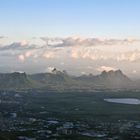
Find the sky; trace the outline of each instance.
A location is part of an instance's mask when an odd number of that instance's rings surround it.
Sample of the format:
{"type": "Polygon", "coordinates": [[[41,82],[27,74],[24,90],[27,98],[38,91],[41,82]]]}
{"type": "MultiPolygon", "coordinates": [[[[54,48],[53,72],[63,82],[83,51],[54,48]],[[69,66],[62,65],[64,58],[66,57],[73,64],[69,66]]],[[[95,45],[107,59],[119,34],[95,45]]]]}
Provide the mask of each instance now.
{"type": "Polygon", "coordinates": [[[48,72],[51,68],[55,67],[61,70],[65,69],[71,74],[76,75],[87,74],[89,73],[98,74],[105,69],[106,71],[120,69],[127,75],[133,78],[140,77],[140,17],[140,0],[0,0],[0,72],[4,72],[23,71],[29,73],[48,72]]]}

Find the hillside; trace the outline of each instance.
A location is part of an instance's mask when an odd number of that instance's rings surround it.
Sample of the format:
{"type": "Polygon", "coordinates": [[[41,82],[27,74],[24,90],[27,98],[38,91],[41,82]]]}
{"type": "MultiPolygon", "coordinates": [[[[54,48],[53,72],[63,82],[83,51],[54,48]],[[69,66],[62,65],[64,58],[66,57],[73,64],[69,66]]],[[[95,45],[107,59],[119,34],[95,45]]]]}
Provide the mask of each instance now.
{"type": "Polygon", "coordinates": [[[77,77],[71,76],[66,73],[68,72],[62,71],[62,72],[55,69],[50,73],[41,73],[30,75],[25,74],[27,73],[21,73],[17,72],[11,73],[0,74],[0,89],[26,89],[30,89],[49,90],[59,91],[70,90],[84,90],[103,89],[128,89],[139,88],[138,84],[137,84],[130,79],[119,70],[115,71],[110,71],[108,72],[104,71],[99,75],[93,76],[95,75],[90,74],[88,75],[84,75],[77,77]]]}
{"type": "Polygon", "coordinates": [[[0,89],[29,89],[34,88],[39,84],[34,81],[25,73],[13,72],[15,73],[6,73],[0,74],[0,89]]]}

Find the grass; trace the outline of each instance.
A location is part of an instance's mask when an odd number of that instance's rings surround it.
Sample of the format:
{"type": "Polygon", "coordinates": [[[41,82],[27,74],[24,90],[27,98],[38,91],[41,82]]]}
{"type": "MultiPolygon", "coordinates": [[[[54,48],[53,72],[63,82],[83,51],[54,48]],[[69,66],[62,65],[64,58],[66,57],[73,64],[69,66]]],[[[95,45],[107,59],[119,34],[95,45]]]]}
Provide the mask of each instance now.
{"type": "Polygon", "coordinates": [[[140,93],[136,92],[96,92],[92,93],[39,93],[34,94],[28,93],[24,94],[24,103],[28,103],[27,104],[24,108],[25,112],[30,111],[35,113],[37,112],[46,111],[55,114],[55,116],[64,118],[73,119],[99,119],[107,120],[120,119],[124,119],[139,120],[140,118],[138,117],[140,114],[140,105],[133,105],[121,104],[109,103],[104,101],[104,98],[136,98],[140,99],[140,93]],[[43,105],[43,110],[42,108],[43,105]]]}

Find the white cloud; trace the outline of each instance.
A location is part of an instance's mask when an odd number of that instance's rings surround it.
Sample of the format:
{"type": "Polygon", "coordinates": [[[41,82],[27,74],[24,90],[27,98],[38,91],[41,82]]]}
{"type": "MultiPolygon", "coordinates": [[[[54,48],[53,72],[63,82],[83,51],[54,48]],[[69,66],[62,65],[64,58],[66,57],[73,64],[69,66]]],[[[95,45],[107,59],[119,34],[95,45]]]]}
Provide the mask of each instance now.
{"type": "Polygon", "coordinates": [[[26,40],[22,40],[20,43],[21,46],[25,46],[29,44],[28,43],[26,40]]]}
{"type": "Polygon", "coordinates": [[[136,42],[139,42],[140,40],[136,39],[106,39],[94,38],[90,38],[74,37],[60,38],[58,37],[54,38],[44,37],[39,38],[46,42],[47,46],[56,47],[66,47],[81,46],[87,47],[96,46],[101,46],[102,44],[102,46],[106,45],[104,46],[117,45],[125,45],[132,44],[136,42]]]}
{"type": "Polygon", "coordinates": [[[46,51],[43,55],[44,59],[45,58],[49,59],[52,58],[50,59],[55,58],[55,53],[52,51],[46,51]]]}
{"type": "Polygon", "coordinates": [[[86,75],[87,73],[83,71],[81,73],[82,75],[86,75]]]}
{"type": "Polygon", "coordinates": [[[26,51],[24,55],[27,59],[28,58],[32,56],[37,52],[33,50],[31,51],[26,51]]]}
{"type": "Polygon", "coordinates": [[[140,50],[128,50],[121,52],[123,51],[118,50],[115,51],[111,50],[113,51],[107,50],[102,50],[99,48],[100,49],[89,47],[72,47],[71,52],[71,57],[75,59],[90,59],[95,61],[98,60],[111,60],[109,59],[114,60],[119,62],[121,61],[125,61],[132,62],[136,61],[140,59],[140,50]]]}
{"type": "Polygon", "coordinates": [[[135,74],[138,72],[135,70],[133,70],[132,73],[135,74]]]}
{"type": "Polygon", "coordinates": [[[7,37],[3,36],[0,36],[0,39],[8,38],[7,37]]]}
{"type": "Polygon", "coordinates": [[[54,68],[54,67],[49,66],[47,69],[47,72],[51,73],[54,68]]]}
{"type": "Polygon", "coordinates": [[[21,54],[21,55],[18,56],[18,59],[23,62],[24,60],[25,62],[25,56],[21,54]]]}
{"type": "Polygon", "coordinates": [[[31,51],[27,51],[22,54],[18,55],[18,59],[21,61],[25,61],[28,57],[29,58],[33,56],[35,58],[37,58],[36,51],[32,50],[33,51],[29,50],[31,51]]]}
{"type": "Polygon", "coordinates": [[[62,66],[66,64],[64,62],[60,62],[60,66],[61,64],[62,66]]]}
{"type": "Polygon", "coordinates": [[[100,66],[102,67],[98,67],[96,70],[100,72],[104,71],[108,71],[107,72],[112,70],[116,70],[116,68],[107,66],[100,66]]]}

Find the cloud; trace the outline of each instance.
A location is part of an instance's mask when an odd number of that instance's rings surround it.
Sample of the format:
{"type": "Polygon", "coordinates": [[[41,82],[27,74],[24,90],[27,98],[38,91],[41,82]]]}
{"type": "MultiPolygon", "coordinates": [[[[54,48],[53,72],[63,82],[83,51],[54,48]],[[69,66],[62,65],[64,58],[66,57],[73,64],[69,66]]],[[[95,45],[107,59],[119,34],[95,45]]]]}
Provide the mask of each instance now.
{"type": "Polygon", "coordinates": [[[24,46],[20,43],[14,42],[14,43],[0,47],[0,51],[13,50],[22,50],[24,49],[28,46],[26,46],[22,47],[24,46]],[[25,47],[25,48],[24,48],[24,47],[25,47]]]}
{"type": "Polygon", "coordinates": [[[90,59],[94,61],[99,60],[114,60],[119,62],[121,61],[125,61],[134,62],[140,59],[140,50],[133,50],[129,51],[127,50],[123,52],[122,51],[118,51],[114,52],[109,50],[102,50],[89,47],[73,47],[71,50],[71,57],[74,59],[90,59]]]}
{"type": "Polygon", "coordinates": [[[27,59],[28,58],[35,54],[36,53],[32,50],[33,51],[26,51],[24,55],[27,59]]]}
{"type": "Polygon", "coordinates": [[[40,56],[46,59],[60,58],[58,57],[63,56],[64,56],[66,52],[67,51],[62,51],[66,49],[52,48],[46,48],[48,47],[42,49],[43,51],[40,50],[41,54],[40,52],[40,56]]]}
{"type": "Polygon", "coordinates": [[[46,51],[43,55],[45,58],[49,59],[50,58],[54,58],[55,57],[55,53],[51,51],[50,52],[46,51]]]}
{"type": "Polygon", "coordinates": [[[28,58],[32,57],[33,56],[35,58],[37,58],[36,52],[33,50],[31,51],[26,51],[25,53],[21,54],[18,55],[18,59],[23,62],[24,61],[28,58]]]}
{"type": "Polygon", "coordinates": [[[135,74],[138,72],[135,70],[133,70],[132,73],[135,74]]]}
{"type": "Polygon", "coordinates": [[[112,70],[116,70],[116,68],[107,66],[100,66],[102,67],[98,67],[96,70],[100,72],[104,71],[108,71],[107,72],[112,70]]]}
{"type": "Polygon", "coordinates": [[[25,62],[25,56],[21,54],[21,55],[18,56],[18,59],[23,62],[24,60],[25,62]]]}
{"type": "Polygon", "coordinates": [[[3,36],[0,36],[0,39],[8,38],[7,37],[3,36]]]}
{"type": "Polygon", "coordinates": [[[58,47],[62,45],[63,47],[63,43],[64,43],[62,38],[52,38],[42,37],[39,39],[43,40],[46,44],[48,46],[58,47]]]}
{"type": "Polygon", "coordinates": [[[26,40],[22,40],[20,43],[21,46],[25,46],[29,44],[28,43],[26,40]]]}
{"type": "Polygon", "coordinates": [[[18,59],[22,61],[24,61],[28,58],[31,58],[32,56],[32,59],[39,58],[50,59],[54,59],[64,57],[67,59],[72,59],[70,58],[77,59],[89,59],[94,61],[101,60],[114,60],[119,62],[122,61],[134,62],[140,59],[140,50],[138,49],[133,49],[133,47],[130,49],[126,46],[124,50],[122,52],[121,49],[122,46],[117,45],[118,49],[116,49],[116,46],[103,47],[103,46],[96,47],[86,46],[88,47],[82,46],[64,47],[53,47],[41,46],[31,45],[26,42],[27,41],[20,43],[12,43],[12,44],[1,47],[0,48],[0,54],[4,56],[5,55],[6,57],[9,53],[9,56],[13,56],[17,55],[18,59]],[[23,56],[20,56],[21,55],[23,56]]]}
{"type": "Polygon", "coordinates": [[[46,42],[46,45],[52,47],[68,47],[81,46],[88,47],[95,46],[99,46],[106,45],[104,46],[117,45],[124,45],[133,44],[135,42],[139,42],[140,40],[136,39],[107,39],[93,38],[89,38],[75,37],[59,38],[58,37],[54,38],[44,37],[39,38],[46,42]]]}
{"type": "Polygon", "coordinates": [[[52,73],[52,70],[56,67],[52,67],[50,65],[47,69],[47,72],[52,73]]]}
{"type": "MultiPolygon", "coordinates": [[[[128,45],[140,42],[140,40],[138,39],[109,39],[91,38],[73,37],[68,37],[64,38],[58,37],[51,38],[47,37],[41,37],[40,39],[46,43],[45,45],[40,44],[40,46],[36,41],[36,45],[34,40],[34,42],[30,41],[32,42],[32,44],[25,40],[23,40],[20,42],[14,42],[10,44],[1,46],[0,49],[0,51],[11,50],[29,50],[36,49],[51,48],[55,48],[60,47],[58,48],[72,47],[70,48],[77,47],[99,47],[108,46],[112,46],[119,45],[117,46],[124,45],[128,45]]],[[[5,38],[4,36],[0,36],[0,38],[5,38]]]]}
{"type": "Polygon", "coordinates": [[[22,61],[22,62],[30,58],[31,59],[36,59],[40,58],[47,59],[54,59],[58,58],[63,55],[63,53],[62,49],[52,48],[53,49],[47,48],[43,48],[39,49],[35,49],[27,50],[22,51],[24,50],[21,51],[21,49],[17,54],[18,60],[22,61]]]}
{"type": "MultiPolygon", "coordinates": [[[[43,45],[42,46],[41,42],[39,47],[38,43],[33,40],[35,42],[29,41],[33,44],[30,44],[28,41],[24,40],[20,41],[22,42],[13,42],[12,44],[6,45],[1,47],[0,50],[17,49],[30,49],[34,48],[38,49],[46,47],[80,47],[78,46],[83,47],[81,46],[86,47],[100,46],[104,46],[121,45],[126,45],[135,43],[140,41],[139,39],[107,39],[95,38],[91,38],[75,37],[65,37],[67,38],[55,37],[52,38],[48,37],[40,37],[39,39],[45,42],[47,44],[43,45]]],[[[0,36],[0,38],[5,38],[2,36],[0,36]]],[[[36,40],[38,40],[37,38],[36,40]]]]}
{"type": "Polygon", "coordinates": [[[34,44],[30,44],[26,41],[24,40],[20,42],[14,42],[10,44],[6,45],[1,45],[0,50],[1,51],[7,51],[11,50],[18,51],[30,50],[35,49],[39,49],[45,46],[39,46],[34,44]]]}
{"type": "Polygon", "coordinates": [[[83,71],[81,73],[82,75],[86,75],[87,73],[83,71]]]}
{"type": "Polygon", "coordinates": [[[107,61],[114,60],[118,62],[125,61],[130,62],[134,62],[140,60],[140,52],[139,48],[137,49],[136,50],[134,46],[126,45],[135,43],[139,41],[138,39],[109,39],[88,38],[74,37],[68,37],[66,38],[40,38],[46,42],[46,45],[41,45],[31,44],[25,40],[24,40],[20,42],[15,42],[11,44],[7,45],[4,45],[0,47],[0,55],[3,57],[7,57],[8,55],[12,57],[16,57],[19,60],[23,62],[29,58],[33,60],[42,59],[52,59],[56,60],[57,59],[61,59],[62,62],[64,58],[68,60],[71,59],[77,59],[81,61],[84,59],[88,60],[97,61],[103,61],[101,60],[107,61]]]}

